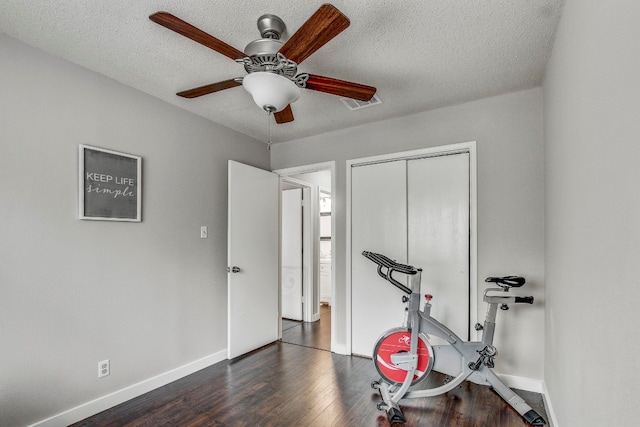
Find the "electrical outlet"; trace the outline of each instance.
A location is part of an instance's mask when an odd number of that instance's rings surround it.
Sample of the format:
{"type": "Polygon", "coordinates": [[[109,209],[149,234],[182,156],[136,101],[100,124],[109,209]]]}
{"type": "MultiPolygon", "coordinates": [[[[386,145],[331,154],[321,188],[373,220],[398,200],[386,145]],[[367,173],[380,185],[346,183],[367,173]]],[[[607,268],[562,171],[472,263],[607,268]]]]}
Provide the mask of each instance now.
{"type": "Polygon", "coordinates": [[[101,378],[110,375],[110,360],[108,359],[98,363],[98,378],[101,378]]]}

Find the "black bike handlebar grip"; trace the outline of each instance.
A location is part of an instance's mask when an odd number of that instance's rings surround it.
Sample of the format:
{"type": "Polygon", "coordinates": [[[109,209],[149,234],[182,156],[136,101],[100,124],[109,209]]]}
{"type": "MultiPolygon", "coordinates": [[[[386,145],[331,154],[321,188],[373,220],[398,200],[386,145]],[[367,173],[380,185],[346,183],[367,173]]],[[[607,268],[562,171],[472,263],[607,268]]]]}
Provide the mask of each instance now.
{"type": "MultiPolygon", "coordinates": [[[[398,271],[392,268],[388,268],[386,276],[383,276],[384,278],[395,286],[402,291],[408,294],[412,293],[411,289],[402,284],[392,277],[393,270],[394,271],[398,271]]],[[[379,272],[381,270],[380,266],[379,268],[379,272]]]]}
{"type": "MultiPolygon", "coordinates": [[[[379,275],[379,276],[386,280],[387,280],[387,274],[382,272],[383,265],[378,265],[377,271],[379,275]]],[[[387,270],[388,272],[388,269],[387,270]]]]}
{"type": "MultiPolygon", "coordinates": [[[[398,288],[404,292],[408,294],[412,293],[411,289],[396,280],[392,276],[392,272],[397,270],[389,264],[396,264],[386,257],[382,255],[371,252],[365,251],[361,254],[378,265],[377,271],[378,275],[391,283],[398,288]],[[387,273],[383,272],[383,268],[386,268],[386,272],[387,273]]],[[[415,271],[412,273],[415,274],[415,271]]]]}
{"type": "Polygon", "coordinates": [[[411,289],[407,287],[401,283],[391,277],[391,275],[389,275],[389,281],[393,284],[399,289],[404,292],[408,294],[410,294],[412,293],[411,289]]]}
{"type": "Polygon", "coordinates": [[[399,263],[392,260],[384,255],[377,253],[367,251],[363,251],[362,255],[379,265],[399,272],[405,274],[410,274],[412,275],[417,273],[417,269],[412,266],[399,263]]]}
{"type": "Polygon", "coordinates": [[[527,296],[523,297],[517,296],[515,298],[515,303],[524,303],[533,304],[534,300],[534,297],[532,296],[527,296]]]}

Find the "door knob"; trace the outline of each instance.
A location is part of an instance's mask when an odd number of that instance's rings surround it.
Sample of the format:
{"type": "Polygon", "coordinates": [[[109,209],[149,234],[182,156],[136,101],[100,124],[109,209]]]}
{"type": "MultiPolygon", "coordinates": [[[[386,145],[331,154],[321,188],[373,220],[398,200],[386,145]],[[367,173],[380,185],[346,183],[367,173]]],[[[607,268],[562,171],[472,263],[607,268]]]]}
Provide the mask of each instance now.
{"type": "Polygon", "coordinates": [[[241,271],[239,267],[235,266],[231,267],[227,267],[227,272],[236,273],[237,273],[241,271]]]}

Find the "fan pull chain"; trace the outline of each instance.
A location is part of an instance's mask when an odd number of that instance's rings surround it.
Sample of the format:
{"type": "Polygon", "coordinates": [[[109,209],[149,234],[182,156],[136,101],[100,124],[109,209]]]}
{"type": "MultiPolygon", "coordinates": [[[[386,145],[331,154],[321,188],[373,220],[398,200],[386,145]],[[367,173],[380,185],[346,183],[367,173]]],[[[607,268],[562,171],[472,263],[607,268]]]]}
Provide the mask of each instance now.
{"type": "Polygon", "coordinates": [[[271,111],[267,111],[268,128],[269,130],[268,137],[267,150],[269,150],[271,149],[272,139],[272,132],[271,117],[272,113],[271,111]]]}

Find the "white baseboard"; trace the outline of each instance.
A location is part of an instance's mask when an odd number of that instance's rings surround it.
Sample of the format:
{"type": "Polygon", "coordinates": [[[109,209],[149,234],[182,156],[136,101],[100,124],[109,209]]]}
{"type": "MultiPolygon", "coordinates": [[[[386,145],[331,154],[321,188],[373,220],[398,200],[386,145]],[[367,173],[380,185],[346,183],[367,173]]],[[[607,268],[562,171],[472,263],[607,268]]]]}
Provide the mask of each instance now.
{"type": "Polygon", "coordinates": [[[333,352],[337,354],[344,355],[349,355],[351,354],[347,352],[346,346],[342,344],[334,343],[331,350],[333,352]]]}
{"type": "Polygon", "coordinates": [[[544,393],[543,393],[545,408],[549,419],[547,420],[550,424],[550,427],[559,427],[555,413],[553,408],[548,390],[545,383],[543,383],[544,393]]]}
{"type": "Polygon", "coordinates": [[[58,427],[67,426],[134,398],[184,377],[219,362],[227,359],[227,349],[220,351],[166,372],[93,400],[31,425],[30,427],[58,427]]]}
{"type": "Polygon", "coordinates": [[[549,394],[545,382],[541,380],[536,380],[528,378],[501,374],[497,374],[499,377],[508,387],[542,394],[545,409],[547,416],[547,422],[549,423],[549,427],[559,427],[551,402],[549,394]]]}
{"type": "Polygon", "coordinates": [[[507,386],[511,388],[543,394],[544,392],[544,388],[543,381],[524,377],[502,374],[495,373],[503,382],[507,386]]]}

